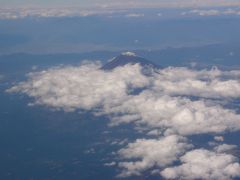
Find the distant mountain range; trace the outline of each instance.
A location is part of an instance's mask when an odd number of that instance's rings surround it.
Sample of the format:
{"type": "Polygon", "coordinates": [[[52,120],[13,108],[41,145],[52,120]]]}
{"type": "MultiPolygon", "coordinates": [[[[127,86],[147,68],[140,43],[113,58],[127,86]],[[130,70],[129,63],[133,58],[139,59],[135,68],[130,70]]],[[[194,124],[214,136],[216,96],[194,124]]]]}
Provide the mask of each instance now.
{"type": "Polygon", "coordinates": [[[146,59],[136,55],[135,53],[131,52],[125,52],[120,55],[114,58],[103,66],[101,69],[106,70],[112,70],[117,67],[126,65],[127,64],[139,64],[144,67],[153,68],[153,69],[160,68],[160,66],[146,59]]]}

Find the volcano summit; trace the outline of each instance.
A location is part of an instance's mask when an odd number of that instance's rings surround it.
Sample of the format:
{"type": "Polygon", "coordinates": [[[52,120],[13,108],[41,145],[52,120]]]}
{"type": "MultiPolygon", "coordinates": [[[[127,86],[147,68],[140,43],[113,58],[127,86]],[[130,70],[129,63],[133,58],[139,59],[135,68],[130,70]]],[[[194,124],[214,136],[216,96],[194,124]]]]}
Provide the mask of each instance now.
{"type": "Polygon", "coordinates": [[[102,67],[101,69],[106,70],[112,70],[117,67],[126,65],[127,64],[139,64],[144,67],[156,68],[160,68],[160,66],[146,59],[136,55],[134,52],[123,52],[118,56],[114,58],[109,62],[102,67]]]}

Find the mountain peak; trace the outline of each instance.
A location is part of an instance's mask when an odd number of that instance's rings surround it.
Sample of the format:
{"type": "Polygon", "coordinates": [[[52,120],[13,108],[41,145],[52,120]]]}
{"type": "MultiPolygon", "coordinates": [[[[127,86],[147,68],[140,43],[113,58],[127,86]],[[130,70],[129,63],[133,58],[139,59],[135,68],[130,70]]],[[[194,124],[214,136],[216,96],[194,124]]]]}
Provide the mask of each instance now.
{"type": "Polygon", "coordinates": [[[148,66],[154,68],[159,68],[159,66],[148,60],[144,58],[137,56],[135,53],[131,52],[123,52],[118,56],[114,58],[109,62],[104,65],[101,69],[106,70],[111,70],[117,67],[123,66],[127,64],[140,64],[142,66],[148,66]]]}
{"type": "Polygon", "coordinates": [[[121,53],[121,55],[128,56],[138,56],[133,52],[128,51],[126,52],[121,53]]]}

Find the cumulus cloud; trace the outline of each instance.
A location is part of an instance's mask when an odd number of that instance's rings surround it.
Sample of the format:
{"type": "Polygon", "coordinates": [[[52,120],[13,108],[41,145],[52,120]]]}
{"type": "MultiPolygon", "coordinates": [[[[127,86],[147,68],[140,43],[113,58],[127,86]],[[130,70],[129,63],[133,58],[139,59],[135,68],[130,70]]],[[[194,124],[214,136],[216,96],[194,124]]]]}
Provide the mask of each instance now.
{"type": "Polygon", "coordinates": [[[152,136],[160,136],[162,134],[161,131],[157,130],[159,129],[155,129],[150,131],[147,133],[147,135],[152,136]]]}
{"type": "Polygon", "coordinates": [[[217,141],[223,142],[224,141],[224,137],[222,136],[214,136],[214,140],[217,141]]]}
{"type": "Polygon", "coordinates": [[[106,163],[103,165],[108,166],[115,166],[116,164],[116,162],[109,162],[111,163],[106,163]]]}
{"type": "MultiPolygon", "coordinates": [[[[105,71],[100,68],[102,64],[96,63],[86,63],[77,67],[72,66],[51,68],[45,71],[30,73],[27,80],[16,84],[6,91],[11,93],[18,92],[25,94],[33,98],[33,104],[44,105],[54,108],[66,111],[84,110],[91,111],[96,115],[107,115],[110,120],[110,125],[114,126],[126,123],[132,123],[136,130],[140,130],[151,138],[156,139],[138,139],[132,143],[125,142],[121,145],[129,144],[117,153],[123,159],[118,165],[122,170],[121,176],[139,175],[144,171],[156,167],[155,172],[165,168],[161,173],[161,175],[167,178],[220,178],[225,179],[238,176],[239,166],[234,156],[225,153],[231,151],[236,147],[233,145],[217,145],[214,142],[213,152],[201,149],[187,152],[192,145],[187,143],[187,136],[192,135],[211,133],[220,134],[240,130],[240,115],[233,109],[228,109],[222,105],[222,101],[229,101],[240,97],[240,70],[228,71],[223,71],[216,68],[208,70],[195,70],[182,67],[175,68],[171,67],[163,69],[156,69],[146,75],[142,66],[138,64],[133,65],[129,64],[114,69],[110,71],[105,71]],[[180,158],[182,165],[174,167],[166,168],[180,158]],[[204,168],[199,171],[194,170],[203,166],[204,168]]],[[[214,136],[215,141],[222,141],[225,139],[220,136],[214,136]]]]}
{"type": "Polygon", "coordinates": [[[214,147],[214,150],[219,153],[222,153],[227,152],[229,153],[238,147],[236,145],[222,144],[221,145],[217,145],[219,146],[214,147]]]}
{"type": "Polygon", "coordinates": [[[20,84],[9,89],[8,92],[23,92],[35,98],[37,104],[41,104],[56,108],[61,108],[67,111],[78,109],[84,109],[89,110],[97,107],[103,104],[109,104],[109,101],[114,104],[115,102],[123,101],[126,97],[127,91],[133,88],[138,88],[146,86],[148,82],[147,78],[141,74],[141,69],[138,65],[130,66],[126,66],[123,68],[118,68],[111,72],[107,72],[99,70],[100,64],[87,64],[79,67],[73,67],[55,68],[45,71],[29,74],[29,81],[20,83],[20,84]]]}
{"type": "Polygon", "coordinates": [[[158,128],[164,130],[168,129],[166,133],[176,133],[184,135],[196,134],[213,132],[214,133],[218,133],[226,131],[234,131],[240,129],[239,123],[240,119],[240,115],[237,114],[233,111],[225,109],[218,105],[214,105],[208,104],[202,100],[196,101],[191,101],[190,99],[178,97],[163,96],[156,94],[154,94],[150,91],[146,91],[137,96],[131,98],[126,100],[120,104],[116,106],[104,110],[104,111],[111,114],[122,113],[117,116],[112,117],[112,121],[111,124],[116,125],[123,123],[135,122],[138,125],[142,125],[146,126],[150,128],[158,128]]]}
{"type": "Polygon", "coordinates": [[[223,72],[217,69],[211,70],[194,71],[186,68],[168,68],[160,70],[151,76],[147,76],[142,73],[142,67],[137,64],[120,67],[108,72],[99,69],[100,64],[87,64],[77,67],[71,67],[55,68],[40,72],[30,74],[28,80],[10,88],[7,92],[21,92],[35,98],[35,103],[45,105],[70,111],[78,109],[91,110],[95,110],[97,114],[104,114],[111,117],[111,125],[117,125],[123,123],[130,123],[134,122],[138,125],[146,125],[150,130],[157,128],[171,134],[175,133],[185,135],[214,132],[212,133],[240,130],[240,115],[235,113],[233,110],[225,109],[220,105],[208,102],[202,99],[193,101],[186,97],[176,96],[179,95],[205,97],[214,97],[219,98],[232,97],[240,97],[240,83],[237,79],[240,75],[240,71],[233,71],[223,72]],[[146,88],[138,94],[133,94],[134,90],[141,88],[146,88]]]}
{"type": "Polygon", "coordinates": [[[136,142],[128,144],[127,148],[122,149],[119,151],[119,155],[124,159],[140,159],[140,160],[128,162],[123,162],[119,163],[119,166],[124,169],[123,170],[119,175],[120,177],[124,177],[134,175],[140,175],[141,172],[147,169],[151,168],[155,166],[159,167],[163,167],[172,163],[177,160],[177,157],[181,155],[188,149],[192,147],[192,146],[187,143],[186,138],[174,135],[170,136],[168,136],[163,138],[157,139],[138,139],[136,142]]]}
{"type": "Polygon", "coordinates": [[[196,149],[198,150],[193,150],[188,152],[183,156],[180,159],[182,163],[181,165],[164,169],[161,173],[162,176],[167,179],[229,179],[240,176],[240,165],[237,158],[231,155],[223,153],[218,153],[210,151],[203,149],[196,149]]]}
{"type": "Polygon", "coordinates": [[[175,68],[171,67],[159,71],[159,74],[156,74],[153,88],[165,94],[176,95],[182,95],[212,98],[231,97],[235,98],[236,97],[240,97],[240,82],[239,80],[240,76],[239,71],[221,71],[216,68],[209,70],[201,70],[197,71],[186,68],[175,68]]]}

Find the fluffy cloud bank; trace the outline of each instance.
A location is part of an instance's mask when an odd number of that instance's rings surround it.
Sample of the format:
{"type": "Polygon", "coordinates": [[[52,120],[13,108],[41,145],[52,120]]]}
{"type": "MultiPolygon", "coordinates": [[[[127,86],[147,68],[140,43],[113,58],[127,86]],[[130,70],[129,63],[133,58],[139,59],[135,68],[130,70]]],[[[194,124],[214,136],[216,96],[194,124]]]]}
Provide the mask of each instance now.
{"type": "Polygon", "coordinates": [[[140,88],[146,86],[148,83],[148,79],[143,75],[141,73],[139,65],[131,66],[126,66],[123,70],[123,68],[116,69],[112,72],[107,72],[99,70],[100,66],[99,64],[88,64],[78,67],[73,67],[55,68],[37,73],[29,74],[29,81],[21,83],[8,90],[10,92],[21,92],[25,93],[31,97],[34,97],[36,101],[35,103],[45,105],[56,108],[60,108],[69,111],[77,109],[82,109],[89,110],[106,104],[123,101],[126,96],[126,92],[131,88],[140,88]]]}
{"type": "Polygon", "coordinates": [[[237,158],[231,155],[222,153],[218,153],[202,149],[199,149],[188,152],[183,156],[180,159],[183,164],[179,166],[167,168],[162,171],[161,175],[167,179],[177,179],[175,178],[182,179],[230,179],[234,177],[240,176],[240,166],[238,162],[237,158]]]}
{"type": "Polygon", "coordinates": [[[240,80],[239,82],[240,76],[240,71],[221,71],[216,68],[209,70],[200,70],[198,71],[185,68],[174,68],[170,67],[159,71],[159,74],[157,74],[154,83],[154,89],[161,92],[165,94],[176,95],[181,95],[194,96],[210,98],[235,97],[240,97],[240,80]]]}
{"type": "Polygon", "coordinates": [[[48,69],[50,70],[30,74],[28,80],[10,88],[7,92],[21,92],[35,98],[35,103],[49,106],[50,107],[63,109],[67,111],[72,111],[78,109],[93,110],[100,114],[108,115],[112,118],[111,125],[117,125],[123,123],[135,122],[138,125],[147,125],[148,129],[156,128],[161,129],[169,133],[175,133],[185,135],[214,132],[234,131],[240,129],[240,115],[215,103],[206,101],[202,99],[194,101],[184,96],[194,96],[207,98],[211,97],[220,98],[227,98],[240,97],[240,84],[239,79],[240,75],[240,71],[229,71],[225,72],[217,69],[209,70],[196,71],[185,68],[168,68],[159,70],[151,76],[147,76],[142,73],[142,67],[138,64],[119,67],[111,71],[102,71],[99,64],[86,64],[78,67],[67,67],[48,69]],[[143,88],[138,94],[133,92],[143,88]]]}
{"type": "Polygon", "coordinates": [[[172,163],[177,160],[177,157],[181,155],[188,149],[192,147],[191,145],[187,144],[186,139],[186,138],[174,135],[166,137],[155,140],[156,139],[139,139],[135,142],[134,143],[130,143],[126,148],[120,150],[119,153],[123,159],[140,159],[139,161],[129,162],[122,162],[118,165],[125,170],[118,176],[123,177],[124,177],[132,175],[140,175],[141,172],[147,169],[151,168],[155,166],[159,167],[163,167],[172,163]]]}
{"type": "Polygon", "coordinates": [[[214,148],[215,151],[219,153],[231,152],[232,150],[237,149],[237,146],[236,145],[222,144],[223,145],[219,145],[214,148]]]}
{"type": "Polygon", "coordinates": [[[200,178],[215,179],[219,177],[226,179],[233,177],[239,176],[239,165],[235,157],[225,153],[232,150],[236,146],[223,144],[215,147],[214,151],[202,150],[194,150],[187,152],[192,145],[187,143],[187,136],[192,135],[211,133],[216,134],[216,140],[223,141],[217,134],[240,130],[240,115],[234,109],[228,109],[222,105],[222,101],[227,102],[240,97],[240,71],[222,71],[216,68],[208,70],[194,70],[186,68],[176,68],[172,67],[163,69],[154,70],[146,74],[142,66],[138,64],[132,65],[130,64],[116,68],[111,71],[105,71],[100,68],[102,64],[96,63],[88,63],[75,67],[61,67],[53,68],[40,72],[30,73],[27,80],[15,85],[6,91],[13,93],[18,92],[23,93],[33,98],[33,103],[67,111],[84,110],[91,111],[97,115],[107,115],[110,120],[110,125],[119,125],[125,123],[133,123],[136,128],[144,128],[144,133],[157,137],[154,139],[139,139],[119,151],[118,155],[124,160],[117,165],[123,170],[120,176],[139,175],[146,170],[156,167],[158,172],[165,168],[161,173],[161,175],[167,178],[200,178]],[[166,167],[178,160],[181,155],[180,161],[182,165],[166,168],[166,167]],[[206,176],[200,176],[197,168],[205,167],[199,171],[206,176]],[[212,161],[208,162],[210,158],[212,161]]]}
{"type": "Polygon", "coordinates": [[[203,101],[204,100],[192,101],[186,98],[165,96],[160,96],[156,94],[153,95],[151,91],[149,92],[144,92],[137,96],[126,100],[120,104],[111,108],[105,109],[105,113],[106,112],[119,115],[113,117],[111,124],[116,125],[122,123],[126,123],[133,122],[138,125],[142,125],[146,126],[150,129],[158,128],[164,130],[166,130],[165,133],[177,134],[186,135],[206,133],[218,133],[226,131],[234,131],[240,129],[239,121],[240,123],[240,116],[233,111],[225,109],[218,105],[213,105],[203,101]]]}

